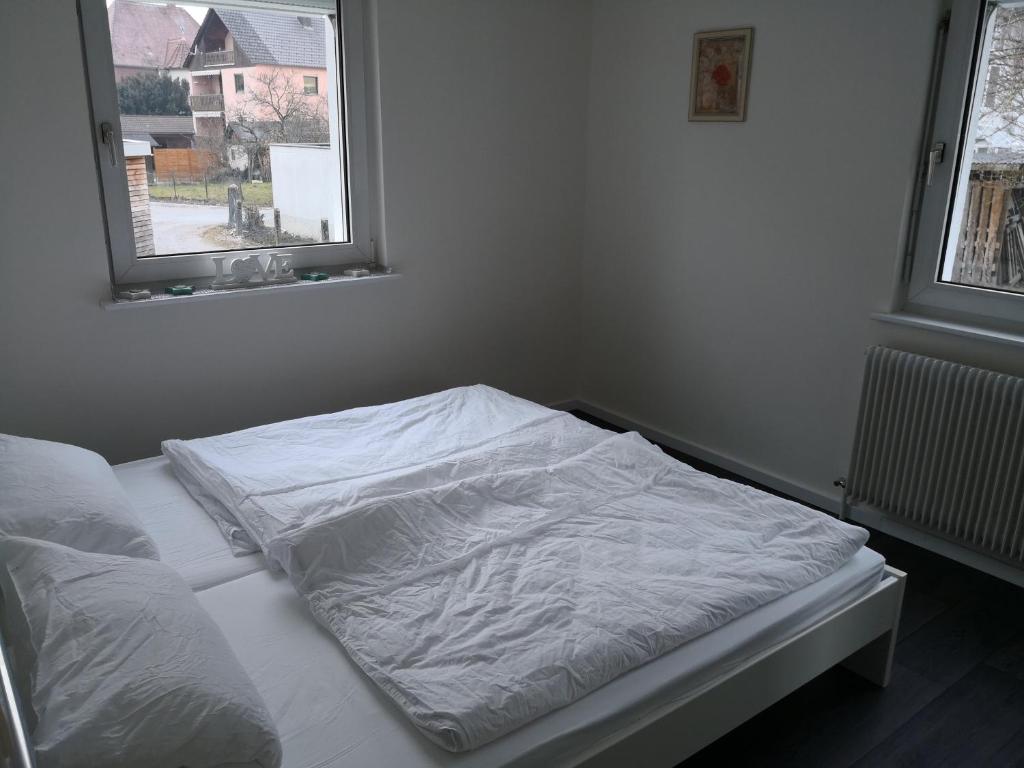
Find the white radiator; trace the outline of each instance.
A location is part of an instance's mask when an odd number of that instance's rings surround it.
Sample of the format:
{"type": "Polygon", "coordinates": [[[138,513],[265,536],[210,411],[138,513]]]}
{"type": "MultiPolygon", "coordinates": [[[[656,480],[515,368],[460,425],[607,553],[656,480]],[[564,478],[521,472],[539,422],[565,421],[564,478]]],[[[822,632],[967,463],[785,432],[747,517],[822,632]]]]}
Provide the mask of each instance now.
{"type": "Polygon", "coordinates": [[[882,347],[870,347],[867,354],[859,417],[845,501],[850,506],[863,506],[1018,565],[1024,564],[1024,379],[882,347]]]}

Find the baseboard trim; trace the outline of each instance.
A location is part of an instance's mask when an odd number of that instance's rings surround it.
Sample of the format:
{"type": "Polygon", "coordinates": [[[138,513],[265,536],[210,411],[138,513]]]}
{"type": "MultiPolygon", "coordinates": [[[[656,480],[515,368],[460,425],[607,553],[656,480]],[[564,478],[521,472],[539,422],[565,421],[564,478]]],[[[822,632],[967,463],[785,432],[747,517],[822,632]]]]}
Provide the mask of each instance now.
{"type": "Polygon", "coordinates": [[[721,468],[837,516],[841,509],[841,499],[831,497],[813,490],[801,484],[689,441],[588,401],[578,400],[562,410],[580,410],[624,429],[635,431],[652,441],[669,447],[721,468]]]}
{"type": "Polygon", "coordinates": [[[573,399],[560,401],[545,404],[547,405],[545,406],[555,410],[567,411],[578,410],[585,410],[580,401],[573,399]]]}
{"type": "Polygon", "coordinates": [[[964,565],[1024,588],[1024,571],[1009,564],[922,530],[901,523],[885,515],[877,510],[866,507],[849,507],[846,516],[854,522],[861,524],[960,563],[964,565]]]}

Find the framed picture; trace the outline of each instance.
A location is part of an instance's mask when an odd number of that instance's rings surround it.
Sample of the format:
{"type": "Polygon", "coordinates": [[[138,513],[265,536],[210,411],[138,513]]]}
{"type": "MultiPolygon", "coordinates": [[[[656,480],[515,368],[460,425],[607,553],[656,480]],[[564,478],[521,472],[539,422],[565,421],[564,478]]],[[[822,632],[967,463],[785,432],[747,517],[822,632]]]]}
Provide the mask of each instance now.
{"type": "Polygon", "coordinates": [[[695,33],[694,39],[689,119],[693,121],[745,121],[753,32],[752,28],[733,29],[695,33]]]}

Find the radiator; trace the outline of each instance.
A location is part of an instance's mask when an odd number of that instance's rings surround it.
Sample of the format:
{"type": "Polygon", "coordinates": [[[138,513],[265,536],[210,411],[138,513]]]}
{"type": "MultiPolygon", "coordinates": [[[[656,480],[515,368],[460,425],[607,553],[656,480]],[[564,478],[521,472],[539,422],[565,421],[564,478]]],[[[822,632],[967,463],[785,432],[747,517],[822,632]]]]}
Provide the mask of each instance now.
{"type": "Polygon", "coordinates": [[[883,347],[868,348],[855,442],[846,489],[846,505],[866,505],[883,514],[1018,565],[1024,565],[1024,379],[883,347]]]}

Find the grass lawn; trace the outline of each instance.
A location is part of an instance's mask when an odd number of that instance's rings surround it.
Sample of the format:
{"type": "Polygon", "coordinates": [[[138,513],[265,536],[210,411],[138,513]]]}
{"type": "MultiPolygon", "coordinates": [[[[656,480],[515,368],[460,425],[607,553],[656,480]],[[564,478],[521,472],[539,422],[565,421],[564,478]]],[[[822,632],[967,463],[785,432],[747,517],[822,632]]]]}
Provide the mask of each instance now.
{"type": "MultiPolygon", "coordinates": [[[[210,182],[207,188],[204,184],[178,183],[175,188],[172,184],[149,185],[149,199],[169,201],[197,202],[226,205],[228,184],[210,182]]],[[[264,207],[272,206],[272,183],[255,184],[251,183],[244,183],[240,185],[244,203],[264,207]]]]}

